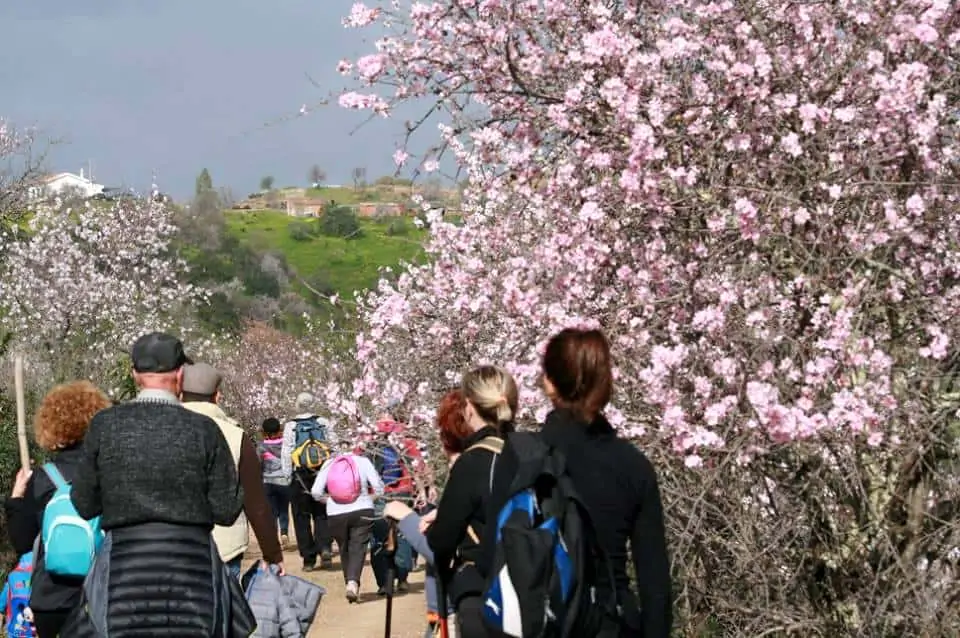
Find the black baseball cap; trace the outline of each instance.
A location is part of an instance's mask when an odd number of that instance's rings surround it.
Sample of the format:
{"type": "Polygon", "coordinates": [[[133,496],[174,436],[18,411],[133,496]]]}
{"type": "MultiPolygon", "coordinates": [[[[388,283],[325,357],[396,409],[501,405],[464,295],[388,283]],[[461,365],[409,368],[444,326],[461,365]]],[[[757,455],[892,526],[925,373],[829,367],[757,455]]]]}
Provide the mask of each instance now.
{"type": "Polygon", "coordinates": [[[182,342],[175,337],[165,333],[153,332],[142,336],[136,340],[131,349],[131,357],[134,371],[142,373],[164,373],[174,371],[186,364],[193,364],[192,360],[185,354],[182,342]]]}

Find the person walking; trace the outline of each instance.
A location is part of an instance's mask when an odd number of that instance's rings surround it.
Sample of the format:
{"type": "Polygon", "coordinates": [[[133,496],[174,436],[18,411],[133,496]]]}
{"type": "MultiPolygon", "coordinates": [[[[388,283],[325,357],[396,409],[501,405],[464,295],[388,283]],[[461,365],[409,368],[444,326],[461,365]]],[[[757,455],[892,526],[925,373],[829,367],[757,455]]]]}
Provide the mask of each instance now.
{"type": "MultiPolygon", "coordinates": [[[[45,547],[40,537],[45,508],[57,489],[47,471],[42,468],[38,471],[19,470],[11,497],[4,503],[10,543],[19,557],[32,551],[36,542],[29,603],[37,638],[57,638],[70,611],[80,603],[83,579],[51,574],[45,568],[45,547]]],[[[93,417],[99,412],[111,406],[110,400],[90,382],[79,381],[55,387],[43,398],[34,420],[34,436],[38,445],[50,455],[48,460],[68,484],[74,479],[82,454],[81,443],[93,417]]]]}
{"type": "Polygon", "coordinates": [[[481,366],[464,374],[461,385],[463,404],[463,421],[450,423],[457,431],[442,431],[440,439],[454,450],[463,450],[452,466],[433,521],[426,533],[427,540],[434,553],[436,568],[456,609],[459,636],[466,638],[482,638],[488,635],[482,616],[485,578],[476,565],[480,558],[480,539],[488,526],[488,505],[493,474],[503,445],[502,433],[510,430],[517,410],[519,392],[514,378],[504,369],[494,366],[481,366]]]}
{"type": "Polygon", "coordinates": [[[284,475],[282,460],[282,426],[279,420],[273,416],[264,420],[262,424],[262,440],[259,446],[258,450],[263,470],[263,482],[265,494],[270,505],[279,528],[282,547],[287,548],[289,544],[289,521],[290,493],[289,478],[284,475]]]}
{"type": "Polygon", "coordinates": [[[329,439],[330,433],[330,423],[310,411],[315,399],[310,393],[301,393],[296,400],[296,408],[299,414],[285,424],[281,449],[281,460],[284,476],[288,478],[290,501],[299,553],[303,561],[303,571],[314,571],[319,555],[322,569],[332,568],[332,553],[331,538],[326,509],[311,496],[310,491],[321,465],[330,455],[329,439]],[[307,452],[317,452],[319,462],[305,463],[302,457],[311,457],[307,452]]]}
{"type": "MultiPolygon", "coordinates": [[[[671,635],[672,613],[671,581],[662,504],[655,470],[649,460],[634,444],[619,437],[602,413],[613,393],[613,364],[608,339],[598,330],[565,329],[549,339],[542,361],[543,390],[553,405],[537,437],[550,449],[561,453],[566,462],[565,472],[588,509],[599,548],[609,559],[613,580],[596,565],[596,601],[616,600],[616,616],[608,609],[606,620],[613,622],[621,638],[667,638],[671,635]],[[632,557],[637,591],[632,590],[627,567],[628,555],[632,557]]],[[[488,517],[497,517],[515,492],[520,462],[515,441],[508,439],[496,467],[488,507],[488,517]]],[[[488,525],[482,535],[482,550],[478,567],[485,576],[494,571],[498,542],[496,525],[488,525]]],[[[591,638],[595,635],[573,626],[574,635],[591,638]]],[[[511,594],[523,598],[522,590],[511,594]]],[[[594,610],[603,609],[599,604],[592,604],[594,610]]],[[[446,501],[441,501],[440,518],[446,501]]],[[[542,594],[536,603],[543,604],[542,594]]]]}
{"type": "Polygon", "coordinates": [[[325,503],[331,530],[339,548],[347,601],[353,603],[358,602],[363,565],[369,541],[374,511],[374,497],[381,497],[384,492],[383,482],[370,460],[349,450],[349,445],[345,444],[342,453],[326,463],[319,472],[311,489],[312,497],[318,502],[325,503]],[[353,484],[344,486],[339,481],[347,477],[353,484]],[[328,484],[332,472],[337,473],[337,481],[330,480],[328,484]]]}
{"type": "MultiPolygon", "coordinates": [[[[403,501],[410,505],[415,505],[414,497],[419,487],[415,478],[424,476],[424,463],[416,441],[404,434],[405,426],[389,413],[383,413],[376,424],[377,438],[371,447],[374,466],[384,484],[384,495],[386,499],[403,501]]],[[[389,532],[389,523],[381,516],[383,507],[378,504],[375,511],[377,518],[373,524],[371,532],[371,564],[378,587],[378,595],[386,595],[388,584],[387,579],[390,572],[390,559],[384,550],[389,532]]],[[[414,566],[413,548],[405,538],[399,537],[392,557],[397,591],[403,594],[409,590],[408,577],[414,566]]]]}
{"type": "Polygon", "coordinates": [[[185,408],[208,417],[218,425],[227,442],[237,470],[244,497],[243,511],[231,527],[216,526],[212,533],[222,559],[233,576],[239,578],[244,555],[249,543],[248,521],[256,536],[265,563],[278,566],[280,573],[284,573],[282,548],[278,539],[276,521],[268,501],[261,478],[262,472],[257,452],[250,438],[235,420],[227,416],[220,406],[222,377],[218,370],[206,363],[184,365],[181,399],[185,408]]]}
{"type": "Polygon", "coordinates": [[[72,501],[79,515],[88,520],[100,515],[102,527],[108,534],[85,593],[88,605],[79,606],[68,635],[84,635],[80,628],[105,621],[111,638],[139,637],[204,638],[221,635],[225,614],[232,614],[221,603],[233,590],[225,578],[225,571],[211,537],[214,525],[231,527],[243,509],[244,499],[231,449],[219,427],[210,417],[183,408],[178,398],[182,390],[183,366],[190,363],[178,338],[162,333],[150,333],[139,338],[132,347],[133,378],[140,391],[134,400],[102,410],[91,420],[73,482],[72,501]]]}

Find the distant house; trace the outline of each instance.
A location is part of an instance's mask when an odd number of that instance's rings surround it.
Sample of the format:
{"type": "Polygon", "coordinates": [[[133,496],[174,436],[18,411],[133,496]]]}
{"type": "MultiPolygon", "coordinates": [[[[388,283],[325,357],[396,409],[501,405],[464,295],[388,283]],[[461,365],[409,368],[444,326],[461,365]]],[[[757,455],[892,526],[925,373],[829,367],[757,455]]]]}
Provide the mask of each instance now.
{"type": "Polygon", "coordinates": [[[354,207],[358,216],[366,218],[377,217],[391,217],[402,216],[404,213],[403,207],[397,203],[376,203],[368,202],[358,204],[354,207]]]}
{"type": "Polygon", "coordinates": [[[58,173],[44,176],[28,189],[29,198],[33,201],[38,201],[52,198],[61,195],[72,193],[84,198],[92,197],[103,192],[105,186],[95,183],[85,176],[82,168],[79,175],[67,172],[58,173]]]}
{"type": "Polygon", "coordinates": [[[324,199],[288,197],[285,202],[286,211],[289,216],[300,217],[319,217],[329,202],[324,199]]]}

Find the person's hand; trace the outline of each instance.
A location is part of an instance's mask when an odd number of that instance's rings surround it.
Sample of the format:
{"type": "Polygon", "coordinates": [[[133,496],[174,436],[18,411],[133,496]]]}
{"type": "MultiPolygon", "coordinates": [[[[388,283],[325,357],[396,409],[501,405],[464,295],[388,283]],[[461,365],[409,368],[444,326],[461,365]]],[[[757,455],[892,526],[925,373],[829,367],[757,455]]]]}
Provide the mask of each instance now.
{"type": "Polygon", "coordinates": [[[261,570],[266,571],[268,570],[270,565],[275,565],[278,570],[278,575],[282,576],[286,575],[284,564],[282,561],[275,563],[269,563],[265,560],[261,559],[260,564],[261,570]]]}
{"type": "Polygon", "coordinates": [[[32,470],[28,469],[26,470],[22,468],[17,472],[11,495],[14,498],[20,498],[24,497],[29,480],[32,475],[32,470]]]}
{"type": "Polygon", "coordinates": [[[384,516],[398,521],[403,519],[414,511],[411,508],[405,504],[399,501],[389,501],[384,508],[384,516]]]}
{"type": "Polygon", "coordinates": [[[436,518],[438,509],[435,509],[421,517],[419,524],[419,530],[421,534],[425,534],[428,528],[432,525],[436,518]]]}

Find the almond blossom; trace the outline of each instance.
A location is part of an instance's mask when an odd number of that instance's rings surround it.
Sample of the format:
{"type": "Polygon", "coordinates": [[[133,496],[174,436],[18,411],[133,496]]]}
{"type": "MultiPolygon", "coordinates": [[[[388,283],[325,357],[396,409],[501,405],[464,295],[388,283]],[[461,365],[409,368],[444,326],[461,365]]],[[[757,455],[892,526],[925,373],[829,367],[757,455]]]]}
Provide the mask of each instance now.
{"type": "Polygon", "coordinates": [[[947,470],[957,457],[959,390],[956,345],[960,329],[960,219],[957,65],[960,37],[954,6],[942,0],[817,3],[687,0],[676,2],[400,0],[382,3],[377,21],[378,74],[356,77],[370,94],[345,93],[344,105],[386,114],[401,100],[426,99],[443,116],[437,125],[443,153],[456,159],[468,179],[461,224],[428,210],[428,259],[381,283],[360,305],[367,330],[356,341],[362,384],[372,405],[391,399],[427,406],[470,365],[493,360],[512,370],[522,386],[523,418],[543,417],[546,405],[537,387],[537,359],[549,334],[570,325],[601,325],[611,338],[618,366],[617,425],[662,465],[674,540],[687,584],[682,617],[692,623],[709,615],[725,635],[755,635],[775,627],[812,635],[946,635],[960,627],[948,588],[921,605],[932,571],[896,571],[922,553],[944,559],[960,539],[949,504],[960,502],[960,486],[947,470]]]}

